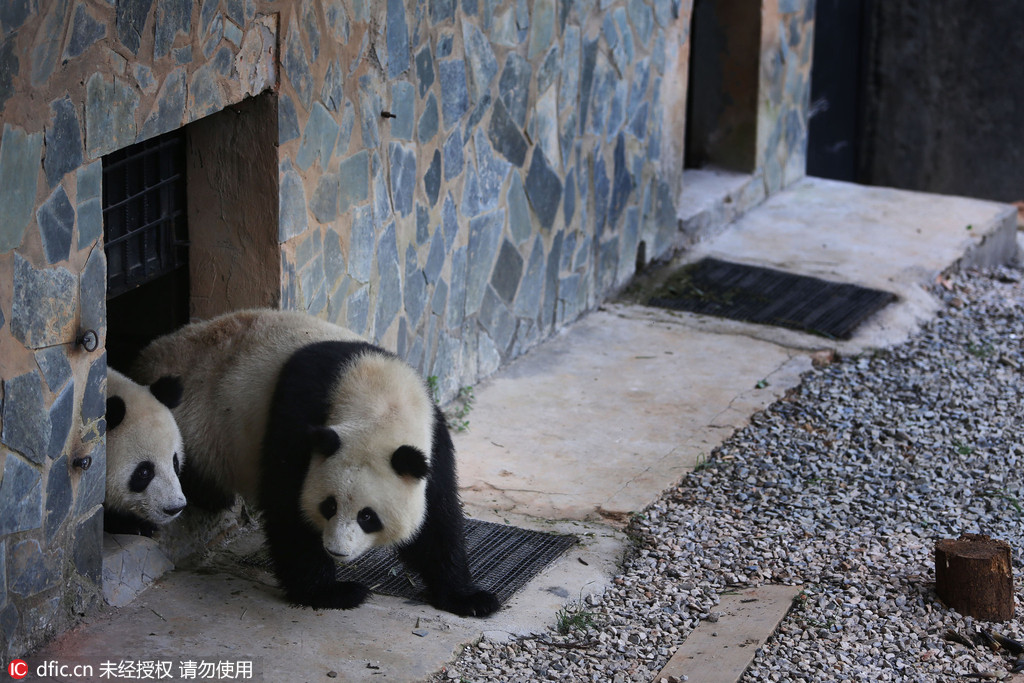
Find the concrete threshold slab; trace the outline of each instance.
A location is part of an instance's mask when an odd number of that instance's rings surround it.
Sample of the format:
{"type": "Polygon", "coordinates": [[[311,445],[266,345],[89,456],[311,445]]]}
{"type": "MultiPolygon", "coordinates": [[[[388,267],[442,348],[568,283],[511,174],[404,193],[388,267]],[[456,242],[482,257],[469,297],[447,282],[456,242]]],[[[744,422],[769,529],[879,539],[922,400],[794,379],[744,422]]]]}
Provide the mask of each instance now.
{"type": "Polygon", "coordinates": [[[803,588],[799,586],[766,585],[723,596],[714,614],[718,615],[717,621],[703,621],[686,639],[659,674],[654,678],[654,682],[690,681],[694,683],[732,683],[741,677],[752,661],[758,648],[773,634],[803,588]]]}

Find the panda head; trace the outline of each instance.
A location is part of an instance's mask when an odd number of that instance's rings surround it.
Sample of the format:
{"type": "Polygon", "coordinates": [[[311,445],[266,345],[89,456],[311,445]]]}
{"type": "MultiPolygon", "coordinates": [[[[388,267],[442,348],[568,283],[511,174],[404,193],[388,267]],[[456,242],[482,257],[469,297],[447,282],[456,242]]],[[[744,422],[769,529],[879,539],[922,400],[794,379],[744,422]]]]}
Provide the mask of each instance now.
{"type": "Polygon", "coordinates": [[[171,411],[181,401],[182,387],[178,378],[164,377],[149,387],[140,386],[112,369],[108,373],[106,410],[107,438],[106,506],[116,512],[133,516],[155,525],[165,524],[179,515],[187,504],[178,478],[184,464],[182,438],[171,411]]]}
{"type": "Polygon", "coordinates": [[[434,408],[423,381],[408,365],[394,357],[378,352],[370,352],[361,356],[345,369],[334,388],[327,426],[312,428],[309,435],[312,458],[301,493],[301,507],[306,518],[321,532],[324,549],[339,562],[351,562],[373,547],[409,542],[420,529],[426,514],[426,489],[431,460],[434,408]]]}

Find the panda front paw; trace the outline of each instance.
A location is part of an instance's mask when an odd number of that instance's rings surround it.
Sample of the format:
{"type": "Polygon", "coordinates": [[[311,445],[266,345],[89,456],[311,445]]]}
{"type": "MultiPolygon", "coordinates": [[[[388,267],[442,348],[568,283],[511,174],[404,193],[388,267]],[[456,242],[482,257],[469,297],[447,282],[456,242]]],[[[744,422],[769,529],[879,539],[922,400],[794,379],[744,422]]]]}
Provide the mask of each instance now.
{"type": "Polygon", "coordinates": [[[297,605],[311,607],[315,609],[351,609],[359,606],[366,600],[370,592],[366,586],[357,582],[335,582],[330,585],[319,590],[288,590],[287,594],[288,600],[297,605]]]}
{"type": "Polygon", "coordinates": [[[499,610],[501,605],[496,595],[490,591],[474,589],[470,592],[463,594],[454,594],[435,601],[435,606],[460,616],[469,617],[486,617],[499,610]]]}

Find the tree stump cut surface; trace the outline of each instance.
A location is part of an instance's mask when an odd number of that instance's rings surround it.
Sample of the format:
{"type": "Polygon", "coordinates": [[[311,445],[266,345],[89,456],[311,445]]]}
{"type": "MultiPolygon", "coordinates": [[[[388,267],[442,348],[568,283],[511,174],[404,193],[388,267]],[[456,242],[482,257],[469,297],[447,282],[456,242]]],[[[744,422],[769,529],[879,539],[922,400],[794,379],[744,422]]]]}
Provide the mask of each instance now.
{"type": "Polygon", "coordinates": [[[936,592],[945,604],[963,615],[986,621],[1001,622],[1014,618],[1013,582],[1010,547],[1007,543],[981,534],[964,534],[958,539],[943,539],[936,543],[935,554],[936,592]]]}

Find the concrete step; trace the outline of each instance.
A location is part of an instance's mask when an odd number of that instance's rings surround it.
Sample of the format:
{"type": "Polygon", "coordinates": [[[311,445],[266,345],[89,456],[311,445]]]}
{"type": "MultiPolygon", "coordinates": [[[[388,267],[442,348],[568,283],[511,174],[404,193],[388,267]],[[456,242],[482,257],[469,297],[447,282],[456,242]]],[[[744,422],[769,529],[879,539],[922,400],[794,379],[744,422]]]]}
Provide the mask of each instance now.
{"type": "MultiPolygon", "coordinates": [[[[891,290],[901,299],[863,326],[851,341],[838,344],[795,332],[651,309],[634,302],[612,303],[583,319],[477,387],[469,432],[455,435],[464,501],[471,516],[545,530],[576,533],[583,541],[539,575],[497,614],[486,620],[461,619],[406,600],[376,596],[358,610],[318,612],[287,607],[268,575],[241,567],[236,560],[260,541],[247,535],[199,568],[171,571],[127,606],[94,615],[26,660],[30,663],[47,659],[252,660],[266,680],[321,681],[332,672],[342,681],[375,677],[417,681],[442,668],[465,645],[485,635],[494,640],[547,630],[567,600],[603,591],[614,576],[627,542],[623,530],[631,512],[642,510],[759,411],[797,384],[814,351],[828,345],[848,354],[900,342],[938,308],[927,289],[943,270],[960,265],[1007,260],[1016,248],[1012,206],[808,179],[757,207],[715,237],[696,244],[680,261],[709,255],[891,290]]],[[[717,638],[767,639],[770,620],[756,633],[748,633],[750,619],[723,617],[716,626],[717,638]]]]}

